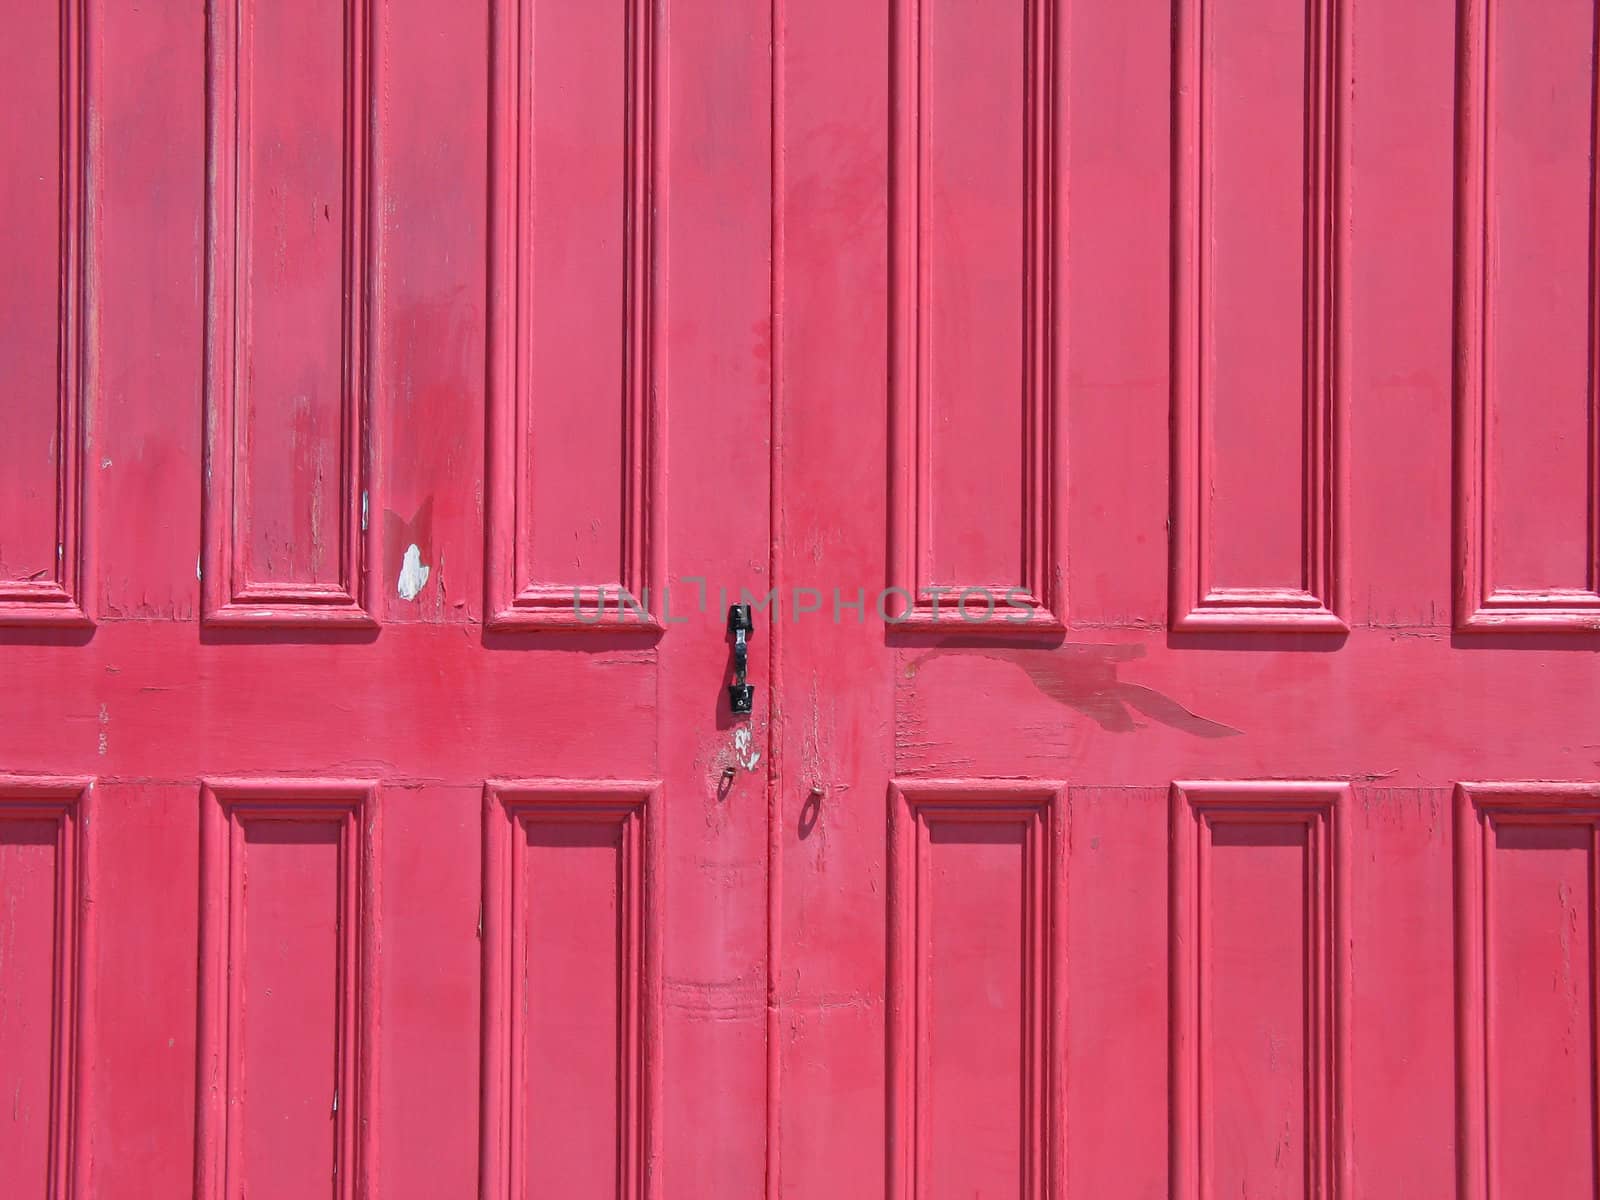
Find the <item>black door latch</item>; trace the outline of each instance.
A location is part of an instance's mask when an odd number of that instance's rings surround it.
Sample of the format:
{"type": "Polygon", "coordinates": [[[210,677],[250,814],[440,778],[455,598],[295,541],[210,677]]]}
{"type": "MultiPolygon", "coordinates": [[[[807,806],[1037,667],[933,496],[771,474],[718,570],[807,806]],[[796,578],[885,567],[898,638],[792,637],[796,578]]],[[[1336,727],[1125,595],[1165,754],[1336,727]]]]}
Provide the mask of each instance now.
{"type": "Polygon", "coordinates": [[[748,666],[748,639],[753,630],[752,610],[750,604],[733,604],[728,609],[728,630],[733,635],[734,673],[735,681],[728,686],[729,707],[734,714],[748,714],[752,712],[754,688],[746,682],[748,666]]]}

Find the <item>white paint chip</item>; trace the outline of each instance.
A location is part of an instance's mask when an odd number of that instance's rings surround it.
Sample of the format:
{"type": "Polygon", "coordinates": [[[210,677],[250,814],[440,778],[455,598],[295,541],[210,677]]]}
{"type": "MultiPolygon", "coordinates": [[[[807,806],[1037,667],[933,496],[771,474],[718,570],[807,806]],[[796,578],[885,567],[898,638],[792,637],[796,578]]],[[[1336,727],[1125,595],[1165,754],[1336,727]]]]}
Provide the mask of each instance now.
{"type": "Polygon", "coordinates": [[[761,753],[755,746],[753,737],[748,726],[741,726],[736,731],[734,737],[734,753],[739,766],[746,771],[754,771],[761,758],[761,753]]]}
{"type": "Polygon", "coordinates": [[[416,544],[411,544],[405,552],[398,582],[398,592],[401,598],[407,601],[413,601],[426,585],[432,570],[420,561],[420,550],[416,544]]]}

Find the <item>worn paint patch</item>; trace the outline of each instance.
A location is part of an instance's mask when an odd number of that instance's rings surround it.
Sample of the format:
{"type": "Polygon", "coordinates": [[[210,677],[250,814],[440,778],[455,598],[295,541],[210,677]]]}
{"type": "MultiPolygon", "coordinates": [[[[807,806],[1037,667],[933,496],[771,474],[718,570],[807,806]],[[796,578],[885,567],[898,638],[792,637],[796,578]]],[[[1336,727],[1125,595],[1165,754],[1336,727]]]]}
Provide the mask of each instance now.
{"type": "Polygon", "coordinates": [[[403,600],[413,601],[426,585],[432,569],[422,562],[419,547],[413,543],[405,551],[398,581],[398,593],[403,600]]]}
{"type": "Polygon", "coordinates": [[[703,773],[707,826],[715,832],[725,828],[728,820],[727,803],[741,775],[757,775],[764,758],[761,747],[765,737],[765,727],[758,717],[754,724],[742,724],[731,730],[705,730],[696,759],[696,771],[703,773]]]}
{"type": "Polygon", "coordinates": [[[754,771],[761,758],[761,754],[755,745],[755,740],[748,726],[740,726],[735,732],[733,742],[733,752],[735,761],[744,771],[754,771]]]}

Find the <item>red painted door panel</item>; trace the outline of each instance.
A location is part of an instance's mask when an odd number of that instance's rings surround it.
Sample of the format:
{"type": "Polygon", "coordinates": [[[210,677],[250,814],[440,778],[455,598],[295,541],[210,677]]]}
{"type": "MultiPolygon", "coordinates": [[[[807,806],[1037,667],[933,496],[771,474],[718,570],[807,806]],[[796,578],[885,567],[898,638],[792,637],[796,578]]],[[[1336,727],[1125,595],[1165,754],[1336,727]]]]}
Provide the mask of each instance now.
{"type": "Polygon", "coordinates": [[[0,1196],[120,1200],[441,1197],[1102,1198],[1592,1197],[1598,1190],[1596,980],[1600,924],[1600,405],[1595,384],[1597,4],[1492,0],[774,0],[495,0],[442,15],[429,0],[221,0],[180,8],[56,0],[11,6],[4,67],[0,313],[0,1196]],[[752,601],[754,714],[733,714],[727,604],[752,601]]]}
{"type": "Polygon", "coordinates": [[[17,6],[0,95],[31,120],[8,122],[0,237],[15,268],[0,291],[6,427],[0,442],[0,890],[8,916],[0,930],[0,1196],[140,1198],[753,1195],[765,1171],[765,698],[753,722],[727,712],[725,618],[696,612],[692,585],[666,596],[663,572],[759,591],[769,554],[770,85],[765,12],[695,4],[505,0],[444,15],[429,0],[221,0],[180,9],[69,0],[17,6]]]}
{"type": "Polygon", "coordinates": [[[1406,1197],[1592,1196],[1596,1188],[1592,823],[1600,776],[1595,585],[1600,410],[1592,368],[1596,5],[1480,2],[1134,0],[1130,3],[819,2],[781,6],[776,103],[776,583],[869,592],[864,621],[851,608],[783,624],[777,656],[773,971],[781,1023],[775,1162],[783,1196],[1406,1197]],[[886,586],[915,592],[910,620],[886,629],[871,601],[886,586]],[[1028,818],[1048,841],[1034,857],[1015,840],[1028,818]]]}

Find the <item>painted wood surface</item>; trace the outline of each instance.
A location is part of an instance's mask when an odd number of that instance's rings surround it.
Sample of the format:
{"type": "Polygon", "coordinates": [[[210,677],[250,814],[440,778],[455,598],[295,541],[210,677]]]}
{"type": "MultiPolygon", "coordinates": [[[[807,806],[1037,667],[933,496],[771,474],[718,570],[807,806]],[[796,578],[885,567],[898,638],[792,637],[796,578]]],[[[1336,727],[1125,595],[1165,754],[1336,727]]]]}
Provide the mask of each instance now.
{"type": "Polygon", "coordinates": [[[474,1197],[1279,1198],[1593,1196],[1596,1174],[1596,829],[1600,827],[1600,405],[1595,392],[1595,0],[982,0],[500,0],[441,15],[432,0],[218,0],[184,7],[61,0],[17,5],[0,55],[5,177],[0,200],[0,1182],[6,1198],[474,1197]],[[727,603],[755,601],[750,718],[728,711],[727,603]]]}

